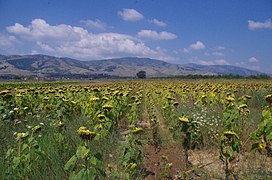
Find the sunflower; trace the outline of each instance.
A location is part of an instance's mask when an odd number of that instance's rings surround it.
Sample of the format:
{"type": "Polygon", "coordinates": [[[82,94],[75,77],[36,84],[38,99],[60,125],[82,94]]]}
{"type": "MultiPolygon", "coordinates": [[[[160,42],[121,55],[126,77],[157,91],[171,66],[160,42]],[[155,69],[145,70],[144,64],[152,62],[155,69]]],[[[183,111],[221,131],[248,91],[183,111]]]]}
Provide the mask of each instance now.
{"type": "Polygon", "coordinates": [[[108,110],[110,110],[114,107],[110,104],[106,104],[102,106],[102,108],[108,110]]]}
{"type": "Polygon", "coordinates": [[[226,100],[229,102],[231,102],[235,100],[233,97],[229,96],[225,98],[227,99],[226,100]]]}
{"type": "Polygon", "coordinates": [[[144,130],[141,128],[137,128],[139,127],[136,128],[130,132],[134,133],[132,134],[136,134],[142,132],[144,130]]]}
{"type": "Polygon", "coordinates": [[[266,147],[264,143],[259,143],[258,146],[259,149],[262,150],[266,148],[264,147],[266,147]]]}
{"type": "Polygon", "coordinates": [[[180,122],[185,123],[189,123],[190,122],[188,118],[186,117],[180,117],[179,120],[180,122]]]}
{"type": "Polygon", "coordinates": [[[89,140],[93,139],[96,135],[96,133],[89,130],[84,126],[81,126],[77,131],[79,136],[84,140],[89,140]]]}
{"type": "Polygon", "coordinates": [[[99,119],[105,119],[107,117],[103,114],[98,114],[97,117],[99,119]]]}
{"type": "Polygon", "coordinates": [[[17,133],[17,135],[16,139],[18,140],[22,140],[26,138],[29,134],[27,133],[17,133]]]}
{"type": "Polygon", "coordinates": [[[225,131],[224,134],[227,138],[235,137],[238,138],[238,136],[235,132],[231,131],[225,131]]]}
{"type": "Polygon", "coordinates": [[[41,125],[37,125],[32,128],[33,133],[40,131],[42,128],[42,126],[41,125]]]}
{"type": "Polygon", "coordinates": [[[272,94],[265,96],[265,100],[269,103],[272,104],[272,94]]]}

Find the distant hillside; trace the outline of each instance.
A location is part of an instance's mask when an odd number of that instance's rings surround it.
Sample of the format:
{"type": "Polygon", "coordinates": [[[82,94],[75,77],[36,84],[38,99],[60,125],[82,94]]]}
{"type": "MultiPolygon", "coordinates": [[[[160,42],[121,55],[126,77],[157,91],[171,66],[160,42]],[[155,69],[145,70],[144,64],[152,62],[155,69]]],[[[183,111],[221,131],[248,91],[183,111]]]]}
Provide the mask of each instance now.
{"type": "Polygon", "coordinates": [[[191,63],[189,64],[182,65],[185,67],[193,69],[191,70],[201,71],[205,71],[213,73],[220,75],[226,75],[230,74],[244,76],[249,76],[261,74],[266,74],[261,72],[260,72],[244,68],[230,65],[200,65],[191,63]]]}
{"type": "Polygon", "coordinates": [[[224,74],[237,74],[245,76],[260,74],[260,72],[250,70],[233,66],[207,66],[192,64],[181,65],[173,64],[159,60],[147,58],[128,57],[122,58],[100,60],[88,61],[82,61],[69,58],[62,58],[44,55],[23,55],[25,56],[16,55],[8,56],[0,55],[0,76],[10,75],[25,76],[31,76],[29,75],[38,76],[65,77],[86,77],[100,75],[98,76],[131,77],[135,77],[138,71],[146,71],[148,77],[162,77],[193,74],[209,75],[224,74]]]}

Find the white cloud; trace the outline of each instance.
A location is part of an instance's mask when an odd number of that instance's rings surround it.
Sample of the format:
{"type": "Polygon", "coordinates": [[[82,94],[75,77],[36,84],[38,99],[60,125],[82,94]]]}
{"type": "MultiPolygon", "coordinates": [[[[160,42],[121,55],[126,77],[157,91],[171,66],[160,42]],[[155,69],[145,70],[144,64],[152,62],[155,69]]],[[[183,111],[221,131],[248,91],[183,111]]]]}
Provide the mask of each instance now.
{"type": "Polygon", "coordinates": [[[39,41],[38,40],[37,45],[43,50],[49,52],[54,52],[55,50],[47,44],[43,43],[39,41]]]}
{"type": "Polygon", "coordinates": [[[169,32],[164,31],[160,32],[158,32],[151,30],[140,30],[142,31],[138,32],[138,37],[143,38],[151,39],[156,40],[171,40],[176,38],[178,37],[174,34],[169,32]]]}
{"type": "Polygon", "coordinates": [[[107,28],[107,25],[99,20],[97,19],[95,20],[81,20],[80,22],[86,26],[87,27],[94,29],[103,30],[104,32],[107,28]]]}
{"type": "Polygon", "coordinates": [[[156,19],[151,19],[153,20],[149,20],[149,22],[161,27],[165,27],[168,25],[164,22],[156,19]]]}
{"type": "Polygon", "coordinates": [[[269,19],[264,22],[260,22],[249,20],[248,21],[248,27],[250,30],[263,29],[272,29],[272,23],[271,19],[269,19]]]}
{"type": "Polygon", "coordinates": [[[68,25],[64,24],[56,25],[51,25],[41,19],[36,19],[28,26],[24,26],[17,23],[13,26],[6,27],[9,32],[23,39],[28,42],[33,42],[38,47],[45,51],[53,53],[58,56],[67,56],[75,58],[84,59],[88,60],[95,59],[110,58],[115,57],[128,56],[147,57],[160,59],[165,60],[170,60],[174,58],[162,52],[155,49],[151,49],[138,39],[129,35],[116,33],[98,33],[96,34],[88,32],[86,29],[79,27],[75,27],[68,25]]]}
{"type": "Polygon", "coordinates": [[[205,45],[200,41],[195,42],[197,43],[191,44],[188,48],[184,48],[183,51],[183,52],[188,53],[192,51],[197,50],[205,49],[205,45]]]}
{"type": "Polygon", "coordinates": [[[16,37],[14,36],[7,35],[1,34],[0,34],[0,46],[1,50],[2,48],[14,46],[16,44],[20,42],[16,39],[16,37]]]}
{"type": "Polygon", "coordinates": [[[193,63],[203,65],[229,65],[230,63],[224,59],[208,60],[199,59],[198,57],[195,57],[191,59],[190,62],[193,63]]]}
{"type": "Polygon", "coordinates": [[[198,50],[206,48],[205,47],[205,46],[201,41],[197,41],[195,44],[191,44],[190,47],[191,50],[198,50]]]}
{"type": "Polygon", "coordinates": [[[124,8],[122,11],[118,11],[118,15],[120,15],[121,16],[123,20],[128,21],[138,21],[144,19],[144,16],[136,10],[134,9],[128,9],[124,8]]]}
{"type": "Polygon", "coordinates": [[[31,55],[35,55],[39,54],[37,50],[32,50],[31,53],[31,55]]]}
{"type": "Polygon", "coordinates": [[[225,50],[225,47],[221,46],[219,46],[215,48],[217,49],[215,50],[225,50]]]}
{"type": "Polygon", "coordinates": [[[15,48],[16,46],[16,45],[20,44],[20,41],[14,36],[2,34],[0,32],[0,53],[13,53],[17,50],[15,48]]]}
{"type": "Polygon", "coordinates": [[[259,62],[257,61],[259,60],[255,57],[251,57],[248,59],[248,62],[253,63],[259,62]]]}
{"type": "Polygon", "coordinates": [[[80,39],[82,34],[88,34],[88,31],[83,29],[84,28],[77,27],[73,27],[69,25],[62,24],[54,26],[49,25],[45,20],[41,19],[34,19],[28,27],[24,27],[24,26],[18,23],[17,22],[14,26],[10,26],[6,28],[8,32],[18,35],[23,38],[25,39],[38,40],[49,40],[54,39],[52,40],[71,41],[78,40],[80,39]]]}
{"type": "Polygon", "coordinates": [[[226,55],[222,52],[216,51],[212,53],[212,55],[217,56],[224,56],[226,55]]]}

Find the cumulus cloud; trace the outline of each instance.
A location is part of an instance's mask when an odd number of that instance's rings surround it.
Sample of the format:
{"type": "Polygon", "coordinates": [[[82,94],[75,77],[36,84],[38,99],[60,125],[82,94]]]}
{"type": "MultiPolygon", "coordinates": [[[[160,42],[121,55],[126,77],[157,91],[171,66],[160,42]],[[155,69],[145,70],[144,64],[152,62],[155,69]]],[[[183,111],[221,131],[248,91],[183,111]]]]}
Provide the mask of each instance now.
{"type": "Polygon", "coordinates": [[[143,38],[157,40],[171,40],[176,38],[178,37],[174,34],[169,32],[164,31],[160,32],[158,32],[151,30],[140,30],[142,31],[138,32],[138,37],[143,38]]]}
{"type": "Polygon", "coordinates": [[[192,63],[203,65],[229,65],[230,63],[224,59],[207,60],[200,59],[196,57],[193,58],[189,61],[192,63]]]}
{"type": "Polygon", "coordinates": [[[89,20],[81,20],[80,22],[85,25],[85,27],[91,28],[92,29],[96,29],[105,31],[107,28],[107,27],[106,23],[104,23],[97,19],[96,20],[92,20],[88,19],[89,20]]]}
{"type": "Polygon", "coordinates": [[[248,20],[248,27],[250,30],[265,29],[272,29],[272,23],[271,19],[269,19],[263,22],[260,22],[256,21],[248,20]]]}
{"type": "Polygon", "coordinates": [[[6,28],[9,33],[12,33],[18,35],[23,38],[25,39],[38,40],[54,40],[69,41],[73,41],[81,39],[81,35],[88,34],[87,30],[82,29],[84,28],[77,27],[73,27],[69,25],[62,24],[54,26],[49,25],[45,20],[41,19],[34,19],[29,26],[25,27],[17,22],[14,26],[10,26],[6,28]]]}
{"type": "Polygon", "coordinates": [[[188,53],[192,51],[198,50],[205,49],[205,45],[200,41],[195,42],[197,43],[191,44],[188,48],[184,48],[183,51],[183,52],[188,53]]]}
{"type": "Polygon", "coordinates": [[[164,22],[156,19],[151,19],[153,20],[149,20],[149,22],[161,27],[165,27],[168,25],[164,22]]]}
{"type": "Polygon", "coordinates": [[[122,11],[118,11],[118,15],[121,16],[122,19],[126,21],[138,21],[144,19],[144,16],[136,10],[134,9],[128,9],[124,8],[122,11]]]}
{"type": "Polygon", "coordinates": [[[0,47],[1,49],[5,47],[9,47],[13,46],[18,43],[20,42],[15,38],[17,37],[8,35],[1,34],[0,35],[0,47]]]}
{"type": "Polygon", "coordinates": [[[47,44],[43,43],[39,41],[38,40],[37,45],[43,50],[49,52],[54,52],[55,50],[47,44]]]}
{"type": "Polygon", "coordinates": [[[10,53],[15,51],[15,48],[17,44],[20,44],[20,41],[14,36],[2,34],[0,32],[0,52],[5,53],[10,53]]]}
{"type": "Polygon", "coordinates": [[[253,63],[259,62],[257,61],[259,60],[255,57],[251,57],[248,59],[248,62],[253,63]]]}
{"type": "Polygon", "coordinates": [[[112,58],[113,57],[128,56],[147,57],[160,59],[165,60],[169,60],[174,58],[162,52],[151,48],[147,46],[142,42],[138,39],[129,35],[116,33],[98,33],[96,34],[88,32],[86,29],[79,27],[75,27],[68,25],[64,24],[56,25],[50,25],[45,21],[41,19],[34,19],[29,26],[24,26],[18,23],[13,26],[7,27],[8,32],[12,33],[17,37],[23,38],[26,42],[34,42],[37,46],[39,48],[50,53],[54,52],[54,55],[63,56],[67,56],[75,58],[90,60],[93,59],[112,58]]]}

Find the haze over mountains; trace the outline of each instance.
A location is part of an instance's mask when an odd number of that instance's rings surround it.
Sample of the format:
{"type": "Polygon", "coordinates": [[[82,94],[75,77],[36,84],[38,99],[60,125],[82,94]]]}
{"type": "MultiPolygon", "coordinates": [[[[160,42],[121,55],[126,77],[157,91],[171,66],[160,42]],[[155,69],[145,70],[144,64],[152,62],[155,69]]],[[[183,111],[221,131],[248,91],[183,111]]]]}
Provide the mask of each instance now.
{"type": "Polygon", "coordinates": [[[205,75],[218,75],[235,74],[243,76],[248,76],[260,74],[265,74],[256,71],[234,66],[226,65],[208,65],[187,64],[181,65],[177,64],[173,64],[159,60],[147,58],[128,57],[122,58],[88,61],[84,61],[68,58],[62,58],[44,55],[14,55],[8,56],[0,55],[0,76],[30,76],[63,77],[85,77],[102,75],[103,76],[126,77],[135,77],[137,73],[142,70],[145,71],[148,77],[164,77],[193,74],[194,75],[198,74],[205,75]]]}

